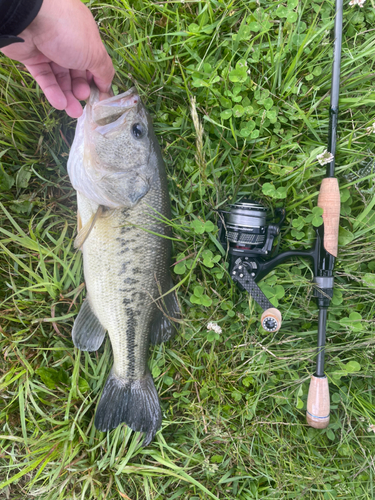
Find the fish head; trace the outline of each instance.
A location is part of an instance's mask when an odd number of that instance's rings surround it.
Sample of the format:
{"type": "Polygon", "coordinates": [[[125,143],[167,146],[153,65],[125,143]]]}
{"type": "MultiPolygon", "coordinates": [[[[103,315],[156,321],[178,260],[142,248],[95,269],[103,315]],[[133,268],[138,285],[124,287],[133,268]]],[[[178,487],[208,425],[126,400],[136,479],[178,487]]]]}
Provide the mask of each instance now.
{"type": "Polygon", "coordinates": [[[68,164],[69,176],[74,187],[92,201],[110,208],[132,207],[149,191],[158,169],[162,162],[160,150],[154,133],[151,119],[134,87],[120,95],[100,100],[100,94],[96,88],[92,88],[91,94],[83,115],[78,121],[75,139],[70,156],[68,164]]]}

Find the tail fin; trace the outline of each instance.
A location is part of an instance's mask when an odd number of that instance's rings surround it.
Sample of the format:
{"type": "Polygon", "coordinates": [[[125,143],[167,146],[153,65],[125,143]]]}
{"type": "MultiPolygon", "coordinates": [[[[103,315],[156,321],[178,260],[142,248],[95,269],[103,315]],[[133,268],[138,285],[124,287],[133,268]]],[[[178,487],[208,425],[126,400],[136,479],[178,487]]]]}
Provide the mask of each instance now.
{"type": "Polygon", "coordinates": [[[95,425],[98,430],[105,432],[116,427],[121,423],[125,422],[133,431],[144,432],[145,434],[143,446],[147,446],[152,440],[154,436],[161,426],[162,419],[160,405],[157,392],[151,375],[148,371],[142,379],[131,381],[120,378],[111,372],[106,382],[95,416],[95,425]]]}

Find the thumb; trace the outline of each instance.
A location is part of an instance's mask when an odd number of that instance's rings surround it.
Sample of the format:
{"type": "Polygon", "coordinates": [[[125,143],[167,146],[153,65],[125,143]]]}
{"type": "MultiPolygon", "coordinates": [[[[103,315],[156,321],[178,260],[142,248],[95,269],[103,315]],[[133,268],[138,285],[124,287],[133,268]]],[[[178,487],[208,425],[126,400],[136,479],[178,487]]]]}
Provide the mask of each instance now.
{"type": "Polygon", "coordinates": [[[91,74],[96,85],[99,91],[106,93],[111,93],[111,85],[115,72],[111,59],[102,44],[102,49],[99,54],[96,54],[94,59],[87,69],[91,74]]]}

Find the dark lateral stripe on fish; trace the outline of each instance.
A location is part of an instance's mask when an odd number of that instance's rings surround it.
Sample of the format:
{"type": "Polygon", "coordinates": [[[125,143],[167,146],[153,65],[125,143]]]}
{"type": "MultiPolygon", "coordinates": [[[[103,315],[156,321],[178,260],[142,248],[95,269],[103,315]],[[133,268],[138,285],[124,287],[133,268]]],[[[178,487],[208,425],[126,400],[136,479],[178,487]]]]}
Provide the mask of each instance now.
{"type": "Polygon", "coordinates": [[[136,364],[136,358],[135,351],[136,343],[135,341],[136,337],[136,333],[137,319],[133,308],[127,308],[125,309],[127,317],[126,346],[127,358],[128,362],[127,369],[127,375],[129,379],[134,379],[136,375],[135,376],[136,364]]]}

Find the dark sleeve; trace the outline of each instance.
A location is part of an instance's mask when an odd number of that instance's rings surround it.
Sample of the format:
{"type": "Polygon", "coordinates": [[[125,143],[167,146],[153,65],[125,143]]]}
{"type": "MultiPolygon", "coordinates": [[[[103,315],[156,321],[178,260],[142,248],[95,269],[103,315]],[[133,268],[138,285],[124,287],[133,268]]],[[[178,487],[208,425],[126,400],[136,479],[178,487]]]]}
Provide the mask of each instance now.
{"type": "Polygon", "coordinates": [[[17,36],[19,34],[26,28],[28,27],[37,15],[41,7],[43,0],[0,0],[0,48],[4,47],[12,43],[19,42],[23,42],[23,39],[17,36]]]}

